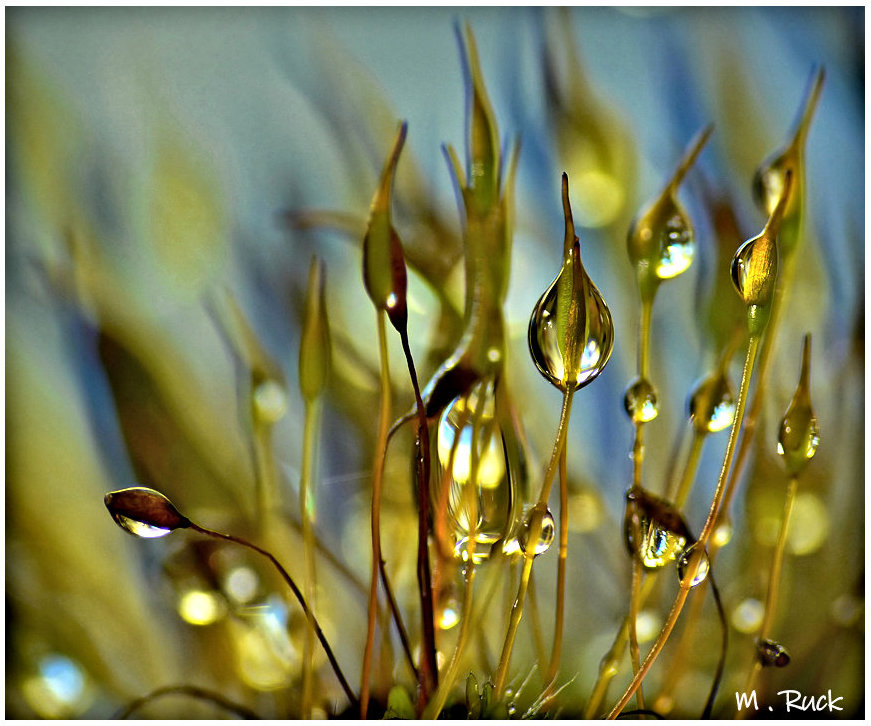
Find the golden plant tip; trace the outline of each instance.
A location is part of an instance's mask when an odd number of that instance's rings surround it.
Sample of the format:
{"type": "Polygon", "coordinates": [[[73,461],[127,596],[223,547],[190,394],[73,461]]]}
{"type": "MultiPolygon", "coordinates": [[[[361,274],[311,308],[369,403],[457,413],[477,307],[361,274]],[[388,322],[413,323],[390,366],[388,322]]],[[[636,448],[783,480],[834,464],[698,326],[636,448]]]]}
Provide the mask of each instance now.
{"type": "Polygon", "coordinates": [[[820,442],[820,434],[818,422],[811,403],[810,392],[810,334],[806,334],[803,339],[799,382],[786,412],[780,424],[777,448],[777,452],[781,456],[787,472],[790,476],[797,476],[815,455],[820,442]]]}
{"type": "Polygon", "coordinates": [[[325,286],[326,270],[324,262],[314,255],[310,264],[299,353],[299,385],[304,398],[308,401],[314,401],[324,390],[331,368],[331,342],[328,312],[325,299],[325,286]]]}
{"type": "Polygon", "coordinates": [[[114,521],[124,530],[139,537],[148,538],[162,537],[174,530],[190,527],[191,522],[178,511],[166,496],[155,490],[144,487],[132,487],[107,493],[104,498],[104,502],[114,521]]]}

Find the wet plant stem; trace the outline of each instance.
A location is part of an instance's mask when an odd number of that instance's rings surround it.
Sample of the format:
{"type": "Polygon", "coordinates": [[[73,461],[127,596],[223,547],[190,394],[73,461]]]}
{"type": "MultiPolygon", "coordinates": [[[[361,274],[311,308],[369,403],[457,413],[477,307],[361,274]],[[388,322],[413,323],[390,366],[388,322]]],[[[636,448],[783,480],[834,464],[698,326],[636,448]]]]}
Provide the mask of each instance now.
{"type": "MultiPolygon", "coordinates": [[[[470,509],[468,520],[471,524],[467,540],[467,547],[464,569],[464,589],[460,629],[454,651],[447,669],[440,681],[435,693],[423,712],[422,719],[427,720],[437,719],[449,696],[457,677],[463,654],[468,638],[470,624],[473,618],[473,588],[475,576],[475,563],[477,506],[476,497],[472,487],[465,487],[467,505],[470,509]]],[[[478,465],[477,446],[473,445],[472,450],[471,481],[477,481],[478,465]]]]}
{"type": "Polygon", "coordinates": [[[306,600],[309,605],[308,615],[308,626],[304,643],[303,654],[301,712],[303,720],[310,718],[312,705],[314,633],[314,614],[316,584],[314,526],[316,515],[313,475],[313,466],[316,450],[315,442],[322,410],[322,403],[319,397],[305,403],[302,461],[299,491],[305,567],[304,590],[306,600]]]}
{"type": "Polygon", "coordinates": [[[391,395],[388,352],[384,311],[377,310],[377,324],[380,358],[381,384],[381,394],[378,431],[377,435],[370,515],[372,551],[368,607],[367,634],[362,665],[360,699],[360,718],[366,720],[368,708],[370,672],[374,648],[379,570],[383,562],[381,546],[380,525],[380,516],[384,466],[386,458],[387,434],[390,417],[391,395]]]}
{"type": "Polygon", "coordinates": [[[312,624],[316,635],[342,688],[352,705],[356,705],[359,701],[348,683],[322,630],[316,618],[310,609],[300,589],[286,570],[272,553],[248,541],[238,537],[214,531],[191,522],[187,528],[199,533],[213,538],[231,542],[252,550],[268,559],[294,594],[305,614],[312,624]]]}
{"type": "Polygon", "coordinates": [[[704,432],[694,431],[693,437],[688,456],[681,478],[676,487],[669,495],[675,507],[679,510],[683,510],[687,500],[698,469],[703,449],[707,436],[704,432]]]}
{"type": "Polygon", "coordinates": [[[554,691],[559,669],[561,657],[565,611],[565,596],[569,514],[568,503],[567,455],[565,446],[560,455],[560,499],[559,522],[559,556],[557,568],[555,623],[551,658],[545,676],[546,689],[545,697],[554,691]]]}
{"type": "Polygon", "coordinates": [[[759,335],[750,336],[739,390],[735,416],[732,426],[723,464],[707,519],[698,540],[698,546],[690,560],[672,609],[655,642],[637,673],[618,702],[608,715],[609,720],[617,718],[639,686],[650,669],[670,636],[680,615],[701,561],[705,553],[705,547],[716,525],[721,508],[725,483],[732,461],[738,432],[741,427],[748,390],[759,343],[759,335]]]}
{"type": "MultiPolygon", "coordinates": [[[[640,593],[643,575],[642,566],[637,557],[632,556],[632,572],[629,617],[629,646],[633,675],[638,673],[640,661],[640,657],[637,633],[637,621],[640,608],[640,593]]],[[[636,693],[636,707],[641,710],[645,710],[645,705],[642,687],[640,683],[636,693]]]]}
{"type": "MultiPolygon", "coordinates": [[[[763,640],[768,638],[775,618],[783,563],[788,532],[797,486],[797,477],[791,477],[787,489],[781,524],[775,547],[773,560],[770,573],[762,623],[759,632],[758,639],[763,640]]],[[[762,662],[755,656],[745,692],[749,693],[754,689],[756,680],[762,668],[762,662]]]]}
{"type": "Polygon", "coordinates": [[[414,392],[418,417],[418,430],[417,441],[419,456],[417,462],[418,534],[417,574],[421,607],[422,631],[422,650],[419,672],[420,700],[420,710],[438,685],[434,621],[434,607],[428,545],[430,498],[429,484],[430,472],[430,457],[429,436],[425,408],[421,398],[419,383],[409,344],[407,328],[403,326],[399,331],[403,350],[414,392]]]}
{"type": "MultiPolygon", "coordinates": [[[[535,546],[541,534],[541,517],[532,517],[531,526],[527,540],[528,544],[524,559],[517,595],[513,603],[509,618],[508,628],[496,674],[494,686],[494,694],[497,701],[501,698],[505,687],[512,650],[521,618],[535,554],[535,546]]],[[[551,457],[543,482],[537,506],[546,507],[557,467],[566,439],[573,395],[576,389],[568,386],[564,393],[563,401],[556,439],[551,457]]]]}

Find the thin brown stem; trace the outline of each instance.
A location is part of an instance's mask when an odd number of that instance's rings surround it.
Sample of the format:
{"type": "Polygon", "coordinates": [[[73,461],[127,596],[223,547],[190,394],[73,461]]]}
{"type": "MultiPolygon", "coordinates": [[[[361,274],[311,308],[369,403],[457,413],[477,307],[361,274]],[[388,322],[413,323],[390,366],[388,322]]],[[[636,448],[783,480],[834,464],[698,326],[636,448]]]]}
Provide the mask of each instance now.
{"type": "Polygon", "coordinates": [[[567,562],[569,512],[568,504],[567,453],[564,447],[560,456],[560,499],[559,522],[559,555],[557,573],[555,622],[551,659],[545,676],[546,690],[545,696],[554,690],[558,675],[561,657],[563,636],[565,609],[566,568],[567,562]]]}
{"type": "Polygon", "coordinates": [[[267,558],[277,570],[296,598],[303,610],[306,617],[310,617],[314,627],[316,635],[341,686],[349,700],[353,704],[357,704],[358,700],[348,683],[316,618],[308,606],[302,593],[290,575],[273,554],[266,550],[244,539],[205,528],[191,522],[188,528],[199,533],[207,536],[232,542],[252,550],[267,558]]]}

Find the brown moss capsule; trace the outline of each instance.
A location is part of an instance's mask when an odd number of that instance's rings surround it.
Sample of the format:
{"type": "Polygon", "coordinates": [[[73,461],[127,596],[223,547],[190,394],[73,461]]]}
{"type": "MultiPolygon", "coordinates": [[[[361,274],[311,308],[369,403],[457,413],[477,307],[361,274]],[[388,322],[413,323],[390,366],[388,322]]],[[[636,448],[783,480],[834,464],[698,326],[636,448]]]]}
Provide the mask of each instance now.
{"type": "Polygon", "coordinates": [[[114,521],[122,528],[130,533],[143,538],[156,538],[165,536],[175,529],[188,528],[192,522],[180,514],[168,498],[156,490],[144,487],[133,487],[106,493],[104,500],[105,504],[114,521]]]}

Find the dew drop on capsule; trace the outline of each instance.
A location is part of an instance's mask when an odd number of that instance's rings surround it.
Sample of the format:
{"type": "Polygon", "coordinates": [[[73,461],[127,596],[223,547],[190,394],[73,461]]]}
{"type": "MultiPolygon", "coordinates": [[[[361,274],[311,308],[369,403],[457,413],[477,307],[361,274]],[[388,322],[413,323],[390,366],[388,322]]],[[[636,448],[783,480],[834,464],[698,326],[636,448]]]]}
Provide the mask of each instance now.
{"type": "Polygon", "coordinates": [[[775,641],[768,639],[763,639],[756,642],[756,652],[759,662],[764,666],[784,667],[788,665],[791,659],[787,650],[780,644],[775,641]]]}
{"type": "Polygon", "coordinates": [[[150,525],[120,514],[113,514],[114,521],[123,529],[132,534],[142,538],[159,538],[168,535],[173,530],[150,525]]]}
{"type": "Polygon", "coordinates": [[[557,321],[560,276],[567,273],[565,266],[535,306],[529,325],[529,345],[532,358],[539,371],[554,385],[563,390],[567,384],[580,388],[590,383],[601,373],[609,359],[613,348],[614,336],[613,324],[609,308],[592,281],[588,281],[588,293],[586,304],[589,332],[583,348],[577,373],[573,380],[568,379],[565,363],[561,349],[557,321]]]}
{"type": "Polygon", "coordinates": [[[721,373],[714,373],[697,384],[691,394],[689,402],[689,413],[693,427],[697,431],[704,434],[718,432],[732,425],[735,413],[735,398],[728,378],[721,373]]]}
{"type": "Polygon", "coordinates": [[[636,378],[627,389],[624,396],[624,408],[627,414],[635,424],[650,422],[656,418],[658,414],[657,392],[651,382],[645,378],[636,378]]]}
{"type": "Polygon", "coordinates": [[[802,363],[799,383],[787,411],[780,424],[777,451],[783,459],[785,467],[790,476],[797,476],[800,472],[815,455],[820,439],[818,422],[811,405],[810,394],[810,335],[806,335],[803,342],[802,363]]]}
{"type": "Polygon", "coordinates": [[[555,526],[553,517],[546,505],[537,505],[528,511],[518,539],[522,553],[527,554],[530,547],[530,539],[533,528],[538,524],[539,528],[539,533],[533,548],[533,553],[536,557],[547,551],[555,539],[555,526]]]}
{"type": "MultiPolygon", "coordinates": [[[[691,559],[694,553],[699,546],[698,543],[694,543],[685,549],[677,561],[677,567],[679,578],[682,582],[687,575],[691,559]]],[[[707,578],[710,568],[710,563],[707,554],[703,552],[699,561],[697,568],[690,584],[690,587],[694,587],[700,584],[707,578]]]]}

